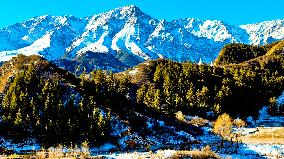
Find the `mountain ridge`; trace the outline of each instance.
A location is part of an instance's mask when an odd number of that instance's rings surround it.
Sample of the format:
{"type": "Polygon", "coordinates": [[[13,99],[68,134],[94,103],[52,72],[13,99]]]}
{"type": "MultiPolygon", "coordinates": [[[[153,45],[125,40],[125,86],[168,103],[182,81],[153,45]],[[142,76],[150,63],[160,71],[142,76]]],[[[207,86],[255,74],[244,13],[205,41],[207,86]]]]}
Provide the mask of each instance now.
{"type": "Polygon", "coordinates": [[[262,45],[276,41],[284,38],[284,20],[267,21],[259,23],[236,26],[222,21],[214,20],[205,20],[194,18],[188,18],[173,20],[169,22],[165,20],[158,20],[145,13],[136,6],[131,5],[123,7],[117,8],[110,11],[82,18],[78,18],[74,16],[54,16],[48,15],[35,17],[23,22],[19,23],[0,29],[0,61],[6,61],[21,53],[27,55],[38,54],[55,63],[62,67],[67,68],[66,60],[72,63],[76,63],[74,67],[79,70],[83,70],[88,66],[90,70],[95,68],[110,69],[116,71],[124,70],[146,60],[151,60],[159,58],[163,58],[181,62],[186,61],[197,62],[201,60],[207,63],[214,61],[223,47],[229,43],[241,43],[258,45],[262,45]],[[96,57],[98,53],[102,56],[106,54],[102,65],[93,62],[89,57],[96,57]],[[109,60],[120,62],[109,63],[109,60]],[[135,59],[134,62],[130,59],[135,59]],[[62,60],[66,61],[63,64],[62,60]]]}

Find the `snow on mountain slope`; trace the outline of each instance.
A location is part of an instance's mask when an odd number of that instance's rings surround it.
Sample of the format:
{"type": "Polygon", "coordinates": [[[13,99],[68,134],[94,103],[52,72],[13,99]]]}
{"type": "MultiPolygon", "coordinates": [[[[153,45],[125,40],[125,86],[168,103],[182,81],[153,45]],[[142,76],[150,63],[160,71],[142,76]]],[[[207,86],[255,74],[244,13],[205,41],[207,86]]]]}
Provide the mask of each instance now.
{"type": "MultiPolygon", "coordinates": [[[[50,42],[51,34],[53,33],[48,33],[39,39],[35,41],[32,45],[16,50],[8,51],[4,51],[0,52],[0,59],[3,61],[7,61],[11,59],[14,56],[18,54],[23,54],[28,56],[30,55],[37,54],[47,48],[50,47],[50,42]]],[[[50,56],[54,56],[52,57],[56,56],[54,54],[50,56]]]]}
{"type": "Polygon", "coordinates": [[[9,59],[19,53],[28,55],[33,54],[39,54],[50,60],[56,59],[60,57],[65,53],[65,49],[70,45],[74,38],[80,35],[79,34],[84,28],[85,24],[84,20],[76,18],[72,16],[51,16],[47,15],[33,18],[25,22],[16,24],[5,28],[0,31],[0,49],[1,61],[5,61],[9,59]],[[46,38],[47,34],[50,37],[46,38]],[[7,54],[7,56],[3,55],[7,54]]]}
{"type": "MultiPolygon", "coordinates": [[[[192,18],[180,19],[169,22],[162,20],[158,20],[144,13],[136,6],[131,5],[125,7],[117,8],[108,12],[82,18],[78,18],[71,16],[51,16],[49,15],[36,17],[24,22],[7,27],[0,30],[0,61],[5,61],[20,53],[28,54],[39,54],[51,61],[66,60],[74,61],[83,67],[85,66],[96,65],[90,57],[94,58],[98,57],[107,56],[107,59],[115,57],[115,61],[126,66],[130,67],[142,61],[150,59],[165,58],[177,61],[190,61],[197,62],[201,59],[204,62],[209,63],[215,59],[223,46],[229,43],[243,43],[260,45],[272,42],[284,38],[284,20],[278,20],[246,25],[238,26],[231,25],[221,21],[213,20],[203,20],[192,18]],[[45,38],[50,40],[45,42],[45,38]]],[[[112,65],[118,65],[110,62],[105,62],[107,67],[112,67],[112,65]]]]}
{"type": "Polygon", "coordinates": [[[166,20],[161,20],[155,30],[150,36],[146,44],[148,48],[156,52],[160,53],[163,57],[177,61],[189,61],[198,62],[200,58],[204,61],[208,63],[212,61],[217,57],[218,53],[222,48],[224,44],[222,42],[216,41],[207,37],[210,37],[206,33],[202,35],[194,35],[194,30],[190,30],[183,26],[179,23],[175,21],[169,22],[164,21],[166,20]]]}
{"type": "Polygon", "coordinates": [[[249,40],[251,44],[260,45],[271,43],[279,39],[283,39],[284,37],[284,20],[275,20],[271,21],[267,21],[255,24],[242,25],[239,27],[245,29],[248,33],[250,35],[249,40]]]}
{"type": "Polygon", "coordinates": [[[243,30],[236,26],[233,26],[225,23],[221,21],[213,20],[215,21],[207,20],[202,20],[193,18],[189,18],[187,19],[177,20],[173,21],[173,24],[177,24],[181,26],[180,27],[184,28],[188,31],[194,35],[198,37],[202,37],[210,39],[213,39],[214,41],[225,42],[225,41],[232,42],[243,42],[247,35],[246,36],[247,33],[243,30]]]}

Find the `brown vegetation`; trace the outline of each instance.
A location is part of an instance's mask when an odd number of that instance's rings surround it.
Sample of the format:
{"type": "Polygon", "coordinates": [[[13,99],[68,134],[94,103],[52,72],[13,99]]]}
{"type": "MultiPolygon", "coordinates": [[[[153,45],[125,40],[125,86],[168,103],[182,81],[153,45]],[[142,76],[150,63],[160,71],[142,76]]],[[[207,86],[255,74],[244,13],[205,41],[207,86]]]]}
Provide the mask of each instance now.
{"type": "Polygon", "coordinates": [[[284,144],[284,127],[271,127],[269,128],[260,128],[257,130],[259,131],[252,134],[244,135],[246,136],[241,136],[240,139],[245,143],[263,144],[284,144]]]}

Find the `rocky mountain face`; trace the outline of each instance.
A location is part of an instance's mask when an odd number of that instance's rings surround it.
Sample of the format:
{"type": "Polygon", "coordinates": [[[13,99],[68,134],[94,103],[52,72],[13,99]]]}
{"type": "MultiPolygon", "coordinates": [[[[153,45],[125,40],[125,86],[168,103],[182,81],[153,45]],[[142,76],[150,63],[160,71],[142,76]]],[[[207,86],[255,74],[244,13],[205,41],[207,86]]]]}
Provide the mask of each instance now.
{"type": "Polygon", "coordinates": [[[38,54],[60,66],[65,68],[73,72],[89,71],[96,68],[105,69],[110,69],[117,72],[133,66],[143,61],[151,59],[164,58],[176,61],[188,61],[197,62],[201,60],[204,62],[209,63],[215,60],[223,46],[229,43],[241,43],[258,45],[262,45],[276,41],[284,38],[284,20],[280,20],[268,21],[260,23],[237,26],[231,25],[221,21],[202,20],[193,18],[175,20],[170,22],[155,19],[141,11],[137,6],[127,6],[112,10],[108,12],[82,18],[78,18],[73,16],[53,16],[49,15],[36,17],[24,22],[15,24],[7,27],[0,30],[0,61],[7,61],[13,57],[20,53],[25,55],[38,54]]]}

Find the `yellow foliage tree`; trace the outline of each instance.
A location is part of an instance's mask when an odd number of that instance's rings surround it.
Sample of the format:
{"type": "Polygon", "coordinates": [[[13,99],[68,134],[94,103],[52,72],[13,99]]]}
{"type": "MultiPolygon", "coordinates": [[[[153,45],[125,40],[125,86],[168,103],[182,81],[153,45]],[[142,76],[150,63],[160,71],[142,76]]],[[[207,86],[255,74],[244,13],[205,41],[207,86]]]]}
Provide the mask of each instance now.
{"type": "Polygon", "coordinates": [[[225,113],[219,116],[218,117],[214,124],[213,131],[213,132],[222,137],[222,141],[221,146],[223,146],[223,139],[228,139],[230,136],[232,132],[232,127],[233,123],[232,118],[227,114],[225,113]]]}

